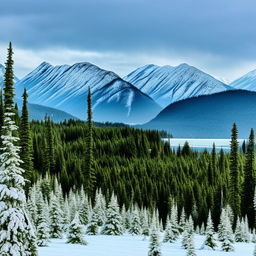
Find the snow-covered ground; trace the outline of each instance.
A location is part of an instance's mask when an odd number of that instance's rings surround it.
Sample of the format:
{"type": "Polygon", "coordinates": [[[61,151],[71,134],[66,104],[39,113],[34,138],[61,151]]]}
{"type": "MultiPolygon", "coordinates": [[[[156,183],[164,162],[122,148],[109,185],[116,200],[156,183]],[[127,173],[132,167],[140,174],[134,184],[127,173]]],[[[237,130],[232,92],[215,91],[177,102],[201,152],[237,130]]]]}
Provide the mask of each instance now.
{"type": "MultiPolygon", "coordinates": [[[[134,236],[130,235],[118,236],[109,236],[99,235],[97,236],[86,236],[86,238],[88,245],[84,246],[80,245],[76,245],[66,244],[66,239],[53,239],[49,246],[43,248],[39,248],[39,256],[148,256],[149,238],[145,240],[143,236],[134,236]]],[[[221,251],[220,247],[214,251],[210,250],[200,250],[201,245],[203,244],[204,238],[203,236],[196,235],[194,241],[195,239],[196,256],[201,256],[253,256],[254,244],[252,243],[236,243],[234,246],[236,251],[232,252],[225,252],[221,251]]],[[[162,256],[185,256],[187,251],[181,248],[181,238],[174,243],[163,243],[161,246],[162,256]]]]}

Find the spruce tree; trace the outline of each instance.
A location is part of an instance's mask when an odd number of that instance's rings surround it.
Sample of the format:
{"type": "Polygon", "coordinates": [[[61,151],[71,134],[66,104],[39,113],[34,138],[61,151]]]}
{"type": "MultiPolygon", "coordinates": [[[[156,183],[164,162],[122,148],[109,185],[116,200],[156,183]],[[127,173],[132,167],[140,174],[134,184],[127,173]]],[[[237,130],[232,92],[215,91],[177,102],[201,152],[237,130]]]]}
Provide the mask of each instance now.
{"type": "Polygon", "coordinates": [[[67,241],[67,243],[76,244],[86,245],[87,243],[83,237],[83,226],[80,224],[79,215],[77,212],[70,226],[69,227],[67,241]]]}
{"type": "Polygon", "coordinates": [[[89,196],[92,196],[92,194],[94,190],[94,186],[96,181],[94,165],[93,146],[93,130],[92,111],[92,106],[91,91],[89,86],[88,90],[87,103],[87,128],[86,143],[85,162],[85,178],[86,190],[89,196]]]}
{"type": "Polygon", "coordinates": [[[190,234],[189,234],[187,242],[187,256],[196,256],[194,244],[193,233],[192,233],[190,234]]]}
{"type": "Polygon", "coordinates": [[[247,148],[246,158],[246,162],[244,170],[244,181],[243,185],[242,204],[242,211],[243,215],[247,215],[248,217],[249,225],[250,227],[254,227],[255,221],[255,213],[253,205],[254,196],[255,178],[255,164],[254,162],[255,158],[254,145],[255,147],[254,136],[254,131],[255,130],[251,129],[249,140],[247,148]]]}
{"type": "Polygon", "coordinates": [[[20,148],[21,146],[20,153],[20,157],[23,162],[21,163],[21,167],[25,170],[24,177],[30,181],[33,182],[35,179],[34,170],[33,172],[32,152],[32,143],[30,127],[28,110],[27,103],[27,99],[28,95],[27,94],[26,89],[24,89],[23,98],[23,103],[21,120],[20,125],[20,148]]]}
{"type": "Polygon", "coordinates": [[[108,206],[107,212],[107,216],[105,224],[103,228],[102,233],[108,235],[121,235],[123,232],[122,221],[121,216],[119,211],[119,207],[117,202],[117,198],[113,195],[112,194],[111,200],[108,206]]]}
{"type": "Polygon", "coordinates": [[[0,90],[0,145],[2,148],[2,141],[1,137],[3,128],[2,129],[4,122],[4,108],[3,101],[2,90],[0,90]]]}
{"type": "Polygon", "coordinates": [[[49,211],[50,217],[50,237],[53,238],[62,238],[63,228],[63,218],[62,220],[63,214],[61,208],[60,210],[60,205],[58,200],[57,199],[56,195],[52,194],[54,193],[52,191],[50,198],[51,205],[50,206],[50,213],[49,211]]]}
{"type": "Polygon", "coordinates": [[[202,247],[204,248],[206,247],[210,248],[214,250],[217,245],[215,241],[214,234],[214,229],[211,216],[211,212],[209,212],[207,223],[206,232],[206,239],[202,247]]]}
{"type": "Polygon", "coordinates": [[[51,175],[55,173],[55,154],[54,143],[53,126],[52,122],[49,116],[46,116],[45,122],[46,126],[46,145],[45,166],[46,172],[49,171],[51,175]]]}
{"type": "Polygon", "coordinates": [[[88,225],[87,226],[86,233],[89,235],[97,235],[99,231],[98,220],[98,214],[95,212],[94,211],[91,217],[88,225]]]}
{"type": "Polygon", "coordinates": [[[135,206],[133,211],[132,212],[131,220],[130,225],[129,233],[134,235],[138,235],[141,234],[141,223],[140,221],[138,208],[139,207],[135,206]]]}
{"type": "Polygon", "coordinates": [[[14,122],[14,108],[13,67],[13,62],[12,58],[13,52],[11,42],[8,51],[8,55],[6,64],[6,68],[4,86],[4,100],[5,104],[4,109],[4,124],[2,128],[2,144],[3,146],[1,150],[2,154],[0,156],[0,202],[1,200],[0,209],[0,256],[7,256],[28,255],[37,256],[37,250],[33,228],[26,213],[24,206],[26,200],[24,190],[25,181],[23,177],[24,170],[20,166],[21,161],[19,155],[19,148],[14,144],[19,141],[19,138],[14,136],[17,132],[17,127],[14,122]]]}
{"type": "Polygon", "coordinates": [[[159,240],[158,234],[156,229],[154,227],[153,229],[150,236],[150,244],[148,256],[160,256],[161,254],[159,240]]]}
{"type": "Polygon", "coordinates": [[[239,147],[238,140],[238,132],[236,124],[234,123],[233,125],[231,137],[230,156],[230,205],[233,211],[234,215],[234,224],[235,224],[237,216],[241,215],[240,214],[240,205],[241,201],[240,192],[239,173],[238,158],[238,145],[239,147]]]}

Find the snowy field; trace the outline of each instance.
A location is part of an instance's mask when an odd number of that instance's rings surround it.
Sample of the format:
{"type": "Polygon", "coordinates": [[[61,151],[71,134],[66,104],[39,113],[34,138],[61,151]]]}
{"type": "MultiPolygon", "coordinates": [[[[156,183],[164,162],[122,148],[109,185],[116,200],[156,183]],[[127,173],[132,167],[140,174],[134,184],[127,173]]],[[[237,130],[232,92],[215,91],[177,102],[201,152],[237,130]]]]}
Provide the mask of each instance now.
{"type": "MultiPolygon", "coordinates": [[[[183,146],[186,141],[187,141],[192,149],[202,151],[200,150],[208,149],[212,149],[213,143],[215,143],[216,149],[218,151],[222,148],[223,150],[228,151],[230,150],[230,139],[201,139],[181,138],[171,138],[170,140],[171,146],[173,149],[177,149],[179,145],[182,146],[183,146]]],[[[240,145],[241,146],[244,140],[245,139],[239,139],[238,141],[240,145]]],[[[169,140],[165,138],[164,141],[165,141],[169,140]]]]}
{"type": "MultiPolygon", "coordinates": [[[[88,246],[74,245],[66,244],[66,240],[62,239],[53,239],[49,246],[50,247],[43,247],[39,248],[39,256],[148,256],[149,238],[145,240],[143,236],[134,236],[130,235],[118,236],[108,236],[98,235],[96,236],[85,236],[88,243],[88,246]]],[[[201,244],[202,246],[204,240],[204,236],[195,235],[195,239],[196,256],[201,256],[253,256],[254,244],[252,243],[236,243],[234,246],[236,251],[232,252],[224,252],[220,250],[220,247],[214,251],[210,250],[200,250],[201,244]]],[[[171,244],[169,243],[163,243],[161,246],[162,256],[185,256],[187,251],[181,248],[181,238],[175,242],[171,244]]]]}

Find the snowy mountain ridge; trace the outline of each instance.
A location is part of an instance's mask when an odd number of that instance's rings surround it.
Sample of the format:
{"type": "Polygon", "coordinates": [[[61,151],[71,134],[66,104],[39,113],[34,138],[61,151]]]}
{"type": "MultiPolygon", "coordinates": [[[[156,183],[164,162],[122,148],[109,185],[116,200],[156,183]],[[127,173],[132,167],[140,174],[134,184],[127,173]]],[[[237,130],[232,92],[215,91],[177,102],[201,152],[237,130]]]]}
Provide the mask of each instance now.
{"type": "Polygon", "coordinates": [[[155,101],[163,107],[167,106],[171,103],[184,99],[193,97],[201,95],[205,95],[233,89],[231,87],[218,80],[206,73],[194,67],[184,63],[174,67],[166,65],[167,66],[159,66],[151,64],[144,66],[139,68],[127,75],[124,79],[134,85],[145,93],[152,97],[155,101]]]}
{"type": "Polygon", "coordinates": [[[242,89],[252,91],[256,91],[256,69],[251,71],[239,78],[232,82],[230,85],[231,86],[237,89],[242,89]]]}
{"type": "Polygon", "coordinates": [[[30,102],[60,109],[69,113],[81,119],[85,119],[86,115],[86,99],[89,86],[92,93],[92,98],[95,121],[107,121],[133,123],[141,123],[151,119],[161,110],[160,106],[150,97],[128,82],[123,80],[113,72],[104,70],[88,62],[77,63],[73,65],[68,65],[54,66],[46,62],[44,62],[33,71],[15,84],[17,97],[21,97],[24,87],[28,92],[30,102]]]}

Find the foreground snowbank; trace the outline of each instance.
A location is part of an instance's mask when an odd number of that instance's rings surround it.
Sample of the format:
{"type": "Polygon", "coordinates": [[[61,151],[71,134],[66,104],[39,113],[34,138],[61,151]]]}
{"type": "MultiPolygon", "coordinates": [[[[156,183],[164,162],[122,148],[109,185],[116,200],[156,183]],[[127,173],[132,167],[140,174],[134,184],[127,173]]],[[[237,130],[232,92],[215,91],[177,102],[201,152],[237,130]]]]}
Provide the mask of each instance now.
{"type": "MultiPolygon", "coordinates": [[[[133,236],[129,235],[119,236],[107,236],[99,235],[97,236],[86,236],[87,246],[76,245],[66,244],[66,239],[53,239],[49,246],[44,248],[39,248],[39,256],[110,256],[147,256],[149,243],[149,238],[144,239],[144,236],[133,236]]],[[[232,252],[222,252],[219,248],[214,251],[206,250],[199,250],[204,240],[204,237],[196,235],[195,238],[196,256],[201,256],[253,256],[254,244],[252,243],[236,243],[234,246],[236,251],[232,252]]],[[[171,244],[163,243],[161,247],[162,251],[162,256],[167,256],[171,255],[178,256],[186,256],[186,251],[181,248],[181,243],[180,239],[176,242],[171,244]]]]}

